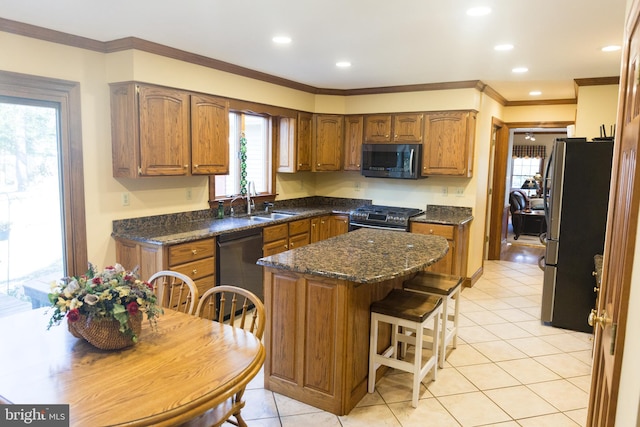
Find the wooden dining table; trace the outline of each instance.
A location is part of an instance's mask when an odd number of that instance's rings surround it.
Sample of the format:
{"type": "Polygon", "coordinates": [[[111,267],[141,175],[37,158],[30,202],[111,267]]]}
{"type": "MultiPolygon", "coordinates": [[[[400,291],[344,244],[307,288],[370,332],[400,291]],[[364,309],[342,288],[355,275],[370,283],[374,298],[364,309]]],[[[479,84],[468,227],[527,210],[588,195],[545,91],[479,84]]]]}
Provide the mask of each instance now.
{"type": "Polygon", "coordinates": [[[70,426],[163,426],[176,425],[192,419],[223,402],[240,390],[260,371],[265,359],[264,345],[253,335],[241,329],[166,309],[158,321],[156,330],[152,329],[145,318],[138,343],[129,348],[113,351],[99,350],[84,340],[73,337],[67,330],[66,321],[47,330],[48,320],[46,309],[40,309],[0,318],[0,403],[27,404],[69,404],[70,426]]]}

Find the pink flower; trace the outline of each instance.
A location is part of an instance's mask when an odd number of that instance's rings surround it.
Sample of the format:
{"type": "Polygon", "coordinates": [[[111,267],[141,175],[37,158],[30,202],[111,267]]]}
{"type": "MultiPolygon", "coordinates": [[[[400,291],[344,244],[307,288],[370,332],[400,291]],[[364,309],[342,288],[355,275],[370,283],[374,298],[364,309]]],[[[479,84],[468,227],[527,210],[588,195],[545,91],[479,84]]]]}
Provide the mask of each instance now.
{"type": "Polygon", "coordinates": [[[126,310],[128,311],[129,315],[133,316],[137,314],[139,311],[139,305],[134,301],[133,301],[128,304],[127,303],[126,310]]]}
{"type": "Polygon", "coordinates": [[[79,310],[77,309],[70,309],[67,315],[69,321],[73,323],[74,322],[78,321],[80,317],[79,310]]]}

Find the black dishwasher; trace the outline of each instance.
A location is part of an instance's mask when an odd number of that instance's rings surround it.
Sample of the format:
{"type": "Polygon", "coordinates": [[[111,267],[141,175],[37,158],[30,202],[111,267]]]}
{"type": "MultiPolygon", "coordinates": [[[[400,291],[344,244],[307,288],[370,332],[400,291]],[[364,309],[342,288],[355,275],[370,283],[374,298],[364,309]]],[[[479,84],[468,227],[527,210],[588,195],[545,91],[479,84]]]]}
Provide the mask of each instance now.
{"type": "MultiPolygon", "coordinates": [[[[249,290],[264,301],[262,267],[256,264],[257,260],[262,257],[262,228],[256,228],[222,234],[217,238],[217,257],[218,285],[231,285],[249,290]]],[[[230,302],[226,302],[225,317],[230,314],[230,302]]]]}

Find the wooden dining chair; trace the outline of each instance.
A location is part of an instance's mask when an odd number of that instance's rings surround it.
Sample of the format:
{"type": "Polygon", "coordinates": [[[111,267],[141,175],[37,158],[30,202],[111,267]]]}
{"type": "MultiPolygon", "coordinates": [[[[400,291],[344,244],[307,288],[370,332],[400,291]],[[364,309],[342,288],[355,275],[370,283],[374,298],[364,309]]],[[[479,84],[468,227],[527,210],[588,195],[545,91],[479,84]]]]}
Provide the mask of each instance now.
{"type": "Polygon", "coordinates": [[[156,273],[151,276],[148,281],[153,287],[154,291],[158,297],[158,304],[164,308],[168,308],[188,314],[194,314],[197,302],[199,297],[197,287],[193,280],[184,274],[174,271],[164,270],[156,273]]]}
{"type": "MultiPolygon", "coordinates": [[[[251,333],[261,340],[264,332],[266,318],[264,305],[256,295],[245,289],[228,285],[220,285],[207,290],[200,299],[195,312],[197,316],[243,329],[251,333]]],[[[245,387],[231,398],[197,418],[183,425],[186,426],[204,425],[211,426],[219,426],[226,422],[241,427],[247,427],[246,423],[241,416],[241,410],[245,404],[243,397],[245,387]],[[236,420],[231,419],[232,415],[236,420]]]]}

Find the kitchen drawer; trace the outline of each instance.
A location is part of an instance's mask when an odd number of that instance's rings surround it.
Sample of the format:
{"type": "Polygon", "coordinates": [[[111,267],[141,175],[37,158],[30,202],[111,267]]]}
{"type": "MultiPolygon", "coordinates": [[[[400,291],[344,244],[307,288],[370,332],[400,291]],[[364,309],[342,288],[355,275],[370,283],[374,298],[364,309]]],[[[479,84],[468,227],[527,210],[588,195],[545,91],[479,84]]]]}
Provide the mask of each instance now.
{"type": "Polygon", "coordinates": [[[171,270],[176,271],[182,273],[186,275],[195,281],[196,280],[207,276],[214,275],[215,269],[215,263],[214,258],[206,258],[204,259],[195,261],[176,266],[171,267],[171,270]]]}
{"type": "Polygon", "coordinates": [[[209,257],[213,257],[215,254],[215,238],[209,238],[173,245],[169,247],[169,266],[172,267],[181,264],[209,257]]]}
{"type": "Polygon", "coordinates": [[[308,233],[310,230],[310,219],[302,219],[300,220],[293,221],[289,223],[289,236],[292,236],[304,233],[308,233]]]}
{"type": "Polygon", "coordinates": [[[289,244],[288,248],[291,249],[295,249],[306,245],[310,243],[310,235],[307,231],[307,233],[297,234],[299,235],[291,236],[289,239],[289,244]]]}
{"type": "Polygon", "coordinates": [[[422,234],[430,234],[439,236],[444,237],[449,240],[453,240],[454,234],[454,227],[449,225],[436,224],[430,223],[417,223],[415,222],[411,224],[411,232],[422,234]]]}
{"type": "Polygon", "coordinates": [[[263,230],[263,242],[271,242],[276,240],[285,239],[285,241],[288,237],[288,223],[266,227],[263,230]]]}
{"type": "Polygon", "coordinates": [[[288,241],[285,237],[284,239],[280,239],[269,242],[265,242],[263,246],[263,256],[270,256],[288,250],[288,241]]]}

